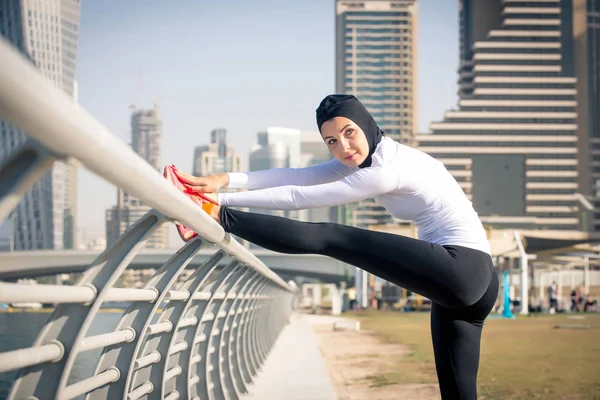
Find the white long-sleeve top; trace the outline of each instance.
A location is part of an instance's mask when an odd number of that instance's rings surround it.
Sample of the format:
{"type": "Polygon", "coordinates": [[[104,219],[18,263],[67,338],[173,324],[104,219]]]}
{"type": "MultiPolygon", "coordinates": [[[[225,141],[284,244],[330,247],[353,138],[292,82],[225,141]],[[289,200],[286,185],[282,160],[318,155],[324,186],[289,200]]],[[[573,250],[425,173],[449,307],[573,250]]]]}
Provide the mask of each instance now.
{"type": "Polygon", "coordinates": [[[287,210],[325,207],[351,203],[371,198],[384,207],[396,218],[414,221],[418,229],[419,239],[442,245],[458,245],[490,253],[490,247],[486,233],[475,210],[459,185],[442,163],[422,151],[403,145],[384,137],[378,145],[372,157],[372,165],[366,168],[349,167],[334,159],[326,163],[302,169],[276,169],[244,173],[229,173],[229,187],[255,189],[250,191],[234,193],[218,193],[218,204],[224,206],[287,210]]]}

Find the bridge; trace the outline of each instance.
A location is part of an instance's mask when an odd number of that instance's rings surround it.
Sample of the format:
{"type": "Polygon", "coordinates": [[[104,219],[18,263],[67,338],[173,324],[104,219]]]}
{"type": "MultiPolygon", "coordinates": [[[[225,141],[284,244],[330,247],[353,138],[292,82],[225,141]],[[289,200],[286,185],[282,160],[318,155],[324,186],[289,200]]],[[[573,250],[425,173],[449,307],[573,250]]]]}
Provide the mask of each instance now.
{"type": "MultiPolygon", "coordinates": [[[[9,252],[0,253],[0,280],[11,280],[28,277],[36,277],[63,273],[84,272],[93,261],[100,255],[102,251],[63,250],[65,251],[31,251],[9,252]]],[[[283,254],[261,249],[253,249],[250,253],[273,271],[282,276],[299,276],[315,278],[325,282],[338,282],[348,275],[353,274],[354,266],[350,271],[348,266],[332,258],[316,255],[283,254]]],[[[170,250],[143,249],[134,255],[126,268],[131,269],[157,269],[164,265],[172,254],[170,250]]],[[[203,248],[196,253],[187,264],[187,268],[197,268],[205,264],[219,247],[212,245],[206,245],[212,249],[203,248]]]]}
{"type": "MultiPolygon", "coordinates": [[[[267,265],[272,262],[280,269],[336,275],[341,271],[321,258],[299,257],[279,258],[275,255],[250,253],[187,197],[172,186],[155,170],[99,122],[46,81],[33,65],[6,41],[0,37],[0,117],[27,134],[28,140],[0,165],[0,221],[7,217],[30,188],[58,162],[80,164],[153,208],[121,235],[115,243],[102,252],[28,252],[5,254],[0,262],[3,279],[81,270],[82,276],[75,285],[32,285],[0,282],[0,303],[33,302],[57,304],[31,346],[0,353],[0,373],[16,371],[16,377],[6,398],[10,400],[73,399],[83,395],[87,399],[240,399],[248,396],[253,386],[267,391],[297,377],[317,382],[320,377],[299,358],[291,359],[279,337],[286,337],[300,355],[319,354],[315,343],[303,333],[290,339],[296,286],[286,282],[267,265]],[[179,221],[197,232],[198,236],[173,253],[141,251],[143,241],[160,226],[179,221]],[[114,328],[99,334],[89,332],[103,302],[127,302],[127,307],[114,328]],[[127,267],[158,268],[143,288],[115,288],[115,283],[127,267]],[[101,352],[90,375],[71,380],[76,358],[93,350],[101,352]],[[270,355],[277,353],[276,360],[290,360],[286,368],[269,368],[270,355]],[[177,279],[189,266],[195,270],[181,282],[177,279]]],[[[331,390],[318,385],[304,385],[316,393],[303,393],[301,398],[333,399],[331,390]]],[[[254,393],[266,400],[270,396],[261,390],[254,393]]],[[[287,398],[298,398],[295,391],[287,398]]]]}

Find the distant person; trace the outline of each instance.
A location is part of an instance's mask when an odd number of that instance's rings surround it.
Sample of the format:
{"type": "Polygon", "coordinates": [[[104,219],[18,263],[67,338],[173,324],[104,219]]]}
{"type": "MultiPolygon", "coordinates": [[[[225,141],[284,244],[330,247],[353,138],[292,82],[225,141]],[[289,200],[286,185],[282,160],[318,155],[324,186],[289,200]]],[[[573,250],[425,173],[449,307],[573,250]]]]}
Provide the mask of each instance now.
{"type": "Polygon", "coordinates": [[[570,295],[571,303],[571,310],[569,311],[573,312],[574,311],[579,312],[578,303],[577,299],[578,299],[577,291],[574,287],[571,291],[570,295]]]}
{"type": "Polygon", "coordinates": [[[353,286],[348,289],[348,294],[349,304],[350,310],[354,310],[353,311],[357,309],[357,302],[356,298],[357,294],[356,288],[353,286]]]}
{"type": "Polygon", "coordinates": [[[579,311],[584,311],[586,299],[585,285],[581,282],[577,289],[576,294],[576,298],[577,306],[579,311]]]}
{"type": "Polygon", "coordinates": [[[593,311],[598,311],[598,301],[593,294],[589,294],[591,295],[588,295],[585,301],[584,311],[586,312],[593,311]]]}
{"type": "MultiPolygon", "coordinates": [[[[431,299],[431,328],[438,380],[443,399],[477,399],[476,385],[480,354],[480,340],[484,322],[495,302],[499,287],[485,230],[471,203],[457,182],[441,162],[423,152],[399,143],[385,136],[365,107],[352,95],[330,95],[323,100],[316,111],[317,125],[323,141],[335,159],[323,164],[301,169],[276,169],[245,173],[232,173],[206,177],[194,177],[168,167],[164,173],[177,186],[185,184],[185,189],[225,231],[270,250],[293,254],[322,254],[358,267],[386,280],[431,299]],[[395,217],[416,222],[419,233],[419,240],[393,234],[378,232],[332,223],[310,223],[269,215],[238,211],[231,207],[245,207],[286,210],[327,207],[357,202],[372,198],[395,217]],[[223,187],[246,188],[252,191],[233,193],[212,193],[223,187]]],[[[181,224],[178,229],[185,241],[194,235],[181,224]]]]}
{"type": "Polygon", "coordinates": [[[581,312],[584,311],[585,301],[585,294],[584,285],[580,283],[576,289],[574,288],[571,293],[571,311],[581,312]]]}
{"type": "Polygon", "coordinates": [[[549,312],[552,314],[556,312],[558,308],[558,304],[557,295],[558,289],[556,283],[553,281],[551,285],[549,285],[547,291],[548,291],[549,303],[549,312]]]}

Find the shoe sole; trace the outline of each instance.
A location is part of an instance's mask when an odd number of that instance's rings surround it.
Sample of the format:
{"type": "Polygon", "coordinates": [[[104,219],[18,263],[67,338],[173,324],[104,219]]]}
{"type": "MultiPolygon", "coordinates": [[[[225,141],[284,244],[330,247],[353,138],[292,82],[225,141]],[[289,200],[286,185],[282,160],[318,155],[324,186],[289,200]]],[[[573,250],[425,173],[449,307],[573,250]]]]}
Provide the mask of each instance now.
{"type": "MultiPolygon", "coordinates": [[[[193,192],[189,189],[182,183],[174,172],[174,165],[169,166],[165,166],[163,173],[164,177],[179,190],[185,194],[190,198],[197,204],[202,204],[202,197],[193,192]]],[[[179,223],[176,223],[177,230],[180,237],[185,243],[197,236],[197,233],[183,225],[179,223]]]]}

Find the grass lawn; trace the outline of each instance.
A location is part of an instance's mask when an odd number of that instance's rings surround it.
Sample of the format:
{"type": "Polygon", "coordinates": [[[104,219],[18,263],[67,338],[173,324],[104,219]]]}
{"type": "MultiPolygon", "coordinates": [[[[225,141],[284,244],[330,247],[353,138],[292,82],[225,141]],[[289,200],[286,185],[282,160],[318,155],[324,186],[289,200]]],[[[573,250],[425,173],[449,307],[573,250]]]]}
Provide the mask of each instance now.
{"type": "MultiPolygon", "coordinates": [[[[600,399],[600,314],[586,314],[584,320],[569,320],[566,315],[519,317],[515,320],[487,319],[483,333],[480,368],[478,385],[480,397],[487,399],[600,399]],[[592,329],[553,329],[557,324],[590,324],[592,329]]],[[[408,345],[413,353],[408,357],[397,359],[382,375],[370,377],[374,386],[398,383],[436,383],[436,379],[429,325],[429,313],[370,312],[347,313],[346,315],[360,320],[362,329],[377,331],[383,341],[408,345]]]]}

